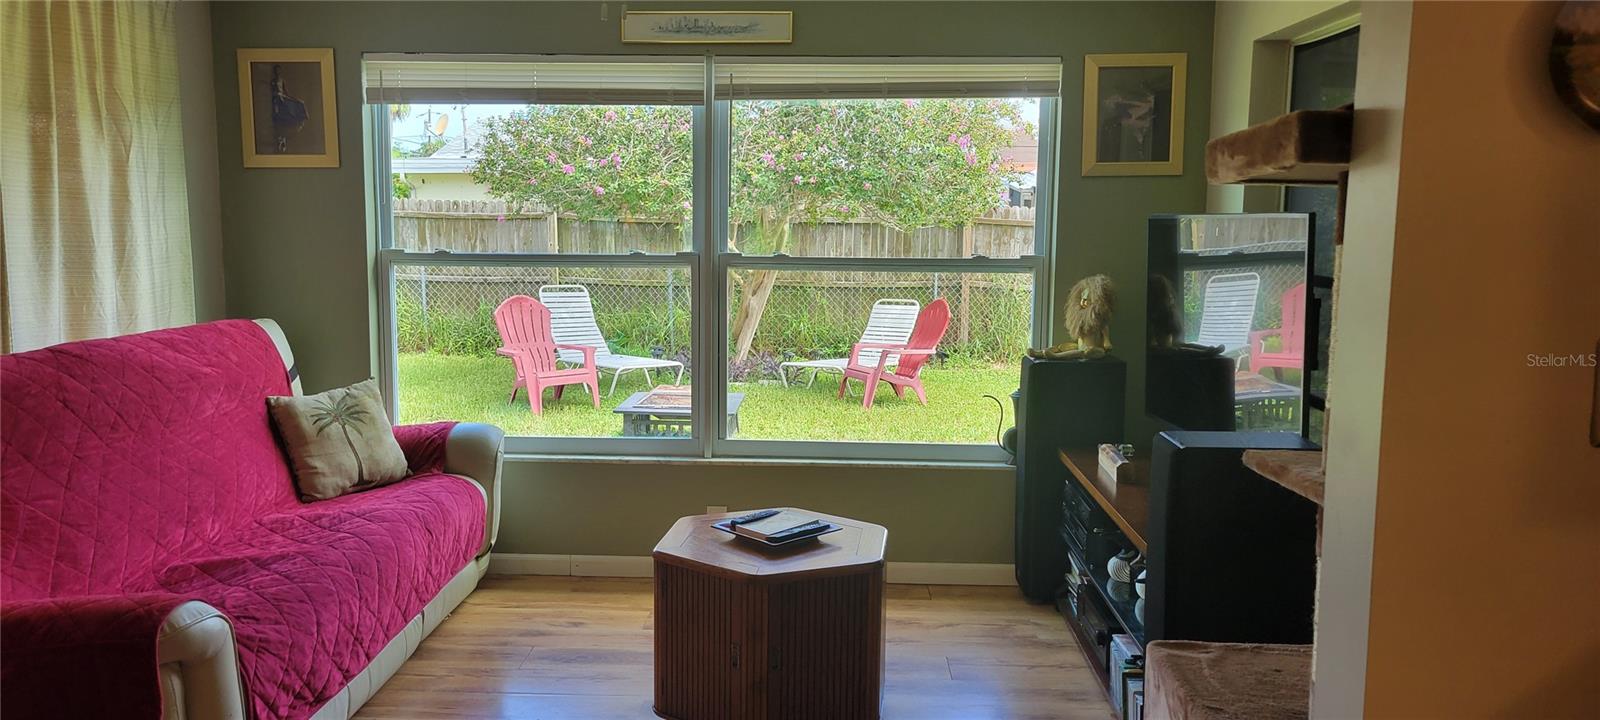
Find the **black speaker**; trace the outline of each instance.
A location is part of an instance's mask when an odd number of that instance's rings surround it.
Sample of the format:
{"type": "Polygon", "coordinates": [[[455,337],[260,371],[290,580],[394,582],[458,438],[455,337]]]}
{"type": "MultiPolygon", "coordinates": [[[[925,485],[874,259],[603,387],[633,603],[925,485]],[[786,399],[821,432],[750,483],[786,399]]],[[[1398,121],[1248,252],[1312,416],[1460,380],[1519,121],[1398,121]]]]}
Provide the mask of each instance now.
{"type": "Polygon", "coordinates": [[[1025,596],[1034,602],[1052,602],[1062,584],[1068,561],[1064,541],[1061,536],[1064,482],[1070,478],[1057,453],[1064,447],[1088,448],[1123,440],[1126,364],[1110,356],[1089,360],[1040,360],[1026,357],[1022,364],[1018,427],[1014,564],[1017,581],[1025,596]]]}
{"type": "Polygon", "coordinates": [[[1153,443],[1151,472],[1145,628],[1147,640],[1175,639],[1200,641],[1308,644],[1312,642],[1316,572],[1316,504],[1243,466],[1242,455],[1245,449],[1314,450],[1298,433],[1170,431],[1157,435],[1153,443]]]}

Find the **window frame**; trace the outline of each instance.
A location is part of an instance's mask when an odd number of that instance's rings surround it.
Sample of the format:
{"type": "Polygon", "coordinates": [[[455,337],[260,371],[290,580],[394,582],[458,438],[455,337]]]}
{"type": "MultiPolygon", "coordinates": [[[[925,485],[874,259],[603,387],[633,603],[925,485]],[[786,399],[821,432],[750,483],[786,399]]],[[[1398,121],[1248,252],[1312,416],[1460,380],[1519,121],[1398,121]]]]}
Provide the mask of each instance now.
{"type": "MultiPolygon", "coordinates": [[[[364,116],[373,200],[370,224],[376,241],[373,281],[377,290],[377,359],[386,408],[391,417],[399,418],[398,339],[395,310],[396,266],[611,267],[688,267],[691,284],[691,336],[692,436],[687,438],[507,436],[505,449],[508,454],[555,456],[649,456],[741,460],[830,460],[956,464],[1005,462],[1007,454],[994,444],[979,444],[745,439],[726,437],[728,330],[728,273],[742,268],[1025,274],[1032,277],[1031,345],[1048,336],[1052,318],[1056,190],[1060,97],[1039,96],[1038,141],[1033,254],[1015,258],[852,258],[748,256],[728,250],[732,101],[716,99],[716,55],[704,57],[704,102],[693,107],[693,172],[691,248],[674,254],[607,254],[415,252],[393,247],[391,133],[387,104],[367,104],[364,116]]],[[[859,63],[890,62],[894,59],[862,57],[859,63]]],[[[611,56],[592,56],[596,62],[611,56]]]]}
{"type": "MultiPolygon", "coordinates": [[[[1316,257],[1319,249],[1317,234],[1319,227],[1331,228],[1338,218],[1324,219],[1329,225],[1319,225],[1317,217],[1312,213],[1312,226],[1305,258],[1305,275],[1307,290],[1305,313],[1308,326],[1303,348],[1301,425],[1300,435],[1320,447],[1323,437],[1311,437],[1313,412],[1320,414],[1325,427],[1330,394],[1326,386],[1320,392],[1313,387],[1312,373],[1319,370],[1326,376],[1327,369],[1321,348],[1332,341],[1321,332],[1320,319],[1323,304],[1332,302],[1334,279],[1331,274],[1318,273],[1316,257]],[[1326,294],[1327,300],[1318,296],[1326,294]]],[[[1284,103],[1286,112],[1293,111],[1296,72],[1302,51],[1352,36],[1358,37],[1362,27],[1359,15],[1355,15],[1292,40],[1289,50],[1284,103]]],[[[1279,189],[1279,211],[1284,212],[1297,212],[1289,207],[1293,187],[1284,186],[1279,189]]]]}

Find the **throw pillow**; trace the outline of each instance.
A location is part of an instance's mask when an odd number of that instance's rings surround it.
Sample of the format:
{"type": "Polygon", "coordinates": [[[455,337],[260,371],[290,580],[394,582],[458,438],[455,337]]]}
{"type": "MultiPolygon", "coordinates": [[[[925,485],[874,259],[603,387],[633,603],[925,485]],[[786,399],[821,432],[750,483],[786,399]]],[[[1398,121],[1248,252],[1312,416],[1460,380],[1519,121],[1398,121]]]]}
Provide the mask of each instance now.
{"type": "Polygon", "coordinates": [[[370,380],[308,396],[272,396],[267,398],[270,414],[287,451],[300,495],[306,501],[329,499],[348,493],[373,488],[403,479],[409,472],[404,454],[396,440],[382,404],[375,380],[370,380]]]}

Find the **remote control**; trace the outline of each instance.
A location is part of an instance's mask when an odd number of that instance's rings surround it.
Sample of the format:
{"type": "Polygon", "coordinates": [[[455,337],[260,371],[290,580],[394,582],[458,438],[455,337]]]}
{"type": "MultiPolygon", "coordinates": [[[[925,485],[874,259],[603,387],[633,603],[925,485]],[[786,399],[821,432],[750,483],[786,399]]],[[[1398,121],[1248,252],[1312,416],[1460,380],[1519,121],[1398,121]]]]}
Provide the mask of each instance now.
{"type": "Polygon", "coordinates": [[[767,509],[754,512],[728,520],[728,525],[731,527],[740,524],[750,523],[770,517],[774,516],[781,511],[777,509],[767,509]]]}

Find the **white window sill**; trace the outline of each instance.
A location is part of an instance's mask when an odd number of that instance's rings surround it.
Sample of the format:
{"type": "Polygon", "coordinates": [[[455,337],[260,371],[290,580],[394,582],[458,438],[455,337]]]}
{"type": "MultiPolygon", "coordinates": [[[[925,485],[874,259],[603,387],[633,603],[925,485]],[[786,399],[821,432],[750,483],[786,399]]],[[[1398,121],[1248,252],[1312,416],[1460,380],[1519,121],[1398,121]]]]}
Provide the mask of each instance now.
{"type": "Polygon", "coordinates": [[[775,466],[888,469],[893,468],[916,469],[1013,470],[1015,466],[1003,462],[969,461],[864,460],[860,459],[788,458],[728,457],[711,458],[692,456],[653,455],[606,455],[517,453],[507,452],[504,458],[510,462],[545,463],[644,464],[714,466],[775,466]]]}

